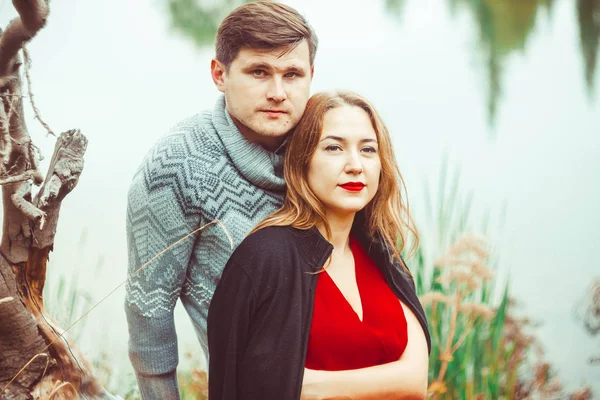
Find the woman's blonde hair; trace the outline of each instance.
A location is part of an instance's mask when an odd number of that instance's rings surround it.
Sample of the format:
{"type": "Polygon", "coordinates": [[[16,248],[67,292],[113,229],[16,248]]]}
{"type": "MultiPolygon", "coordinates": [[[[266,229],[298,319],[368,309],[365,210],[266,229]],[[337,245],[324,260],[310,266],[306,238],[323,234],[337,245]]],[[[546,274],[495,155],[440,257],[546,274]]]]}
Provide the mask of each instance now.
{"type": "Polygon", "coordinates": [[[354,106],[362,109],[368,114],[377,137],[381,164],[381,170],[378,190],[374,197],[363,210],[367,232],[372,238],[381,238],[392,252],[392,258],[396,258],[408,273],[400,255],[408,241],[407,236],[409,232],[413,234],[411,252],[418,247],[418,232],[409,213],[404,182],[397,164],[388,130],[370,102],[357,94],[350,92],[323,92],[314,95],[309,99],[304,114],[288,141],[284,165],[284,175],[287,186],[286,197],[282,207],[268,216],[254,228],[253,232],[268,226],[291,226],[300,229],[309,229],[319,224],[323,223],[329,239],[331,231],[326,219],[324,206],[309,187],[307,177],[310,162],[320,140],[325,113],[332,109],[347,106],[354,106]]]}

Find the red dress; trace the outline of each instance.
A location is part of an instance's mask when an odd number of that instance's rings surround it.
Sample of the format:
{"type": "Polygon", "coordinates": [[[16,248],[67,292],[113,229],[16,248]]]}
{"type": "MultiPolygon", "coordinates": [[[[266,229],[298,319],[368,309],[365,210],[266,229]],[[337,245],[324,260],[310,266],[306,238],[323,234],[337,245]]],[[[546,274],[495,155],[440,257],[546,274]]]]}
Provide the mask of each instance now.
{"type": "Polygon", "coordinates": [[[320,273],[316,286],[313,315],[309,338],[305,368],[319,370],[343,370],[363,368],[386,363],[398,360],[404,351],[408,342],[406,317],[399,301],[387,284],[382,273],[359,243],[351,238],[350,245],[355,263],[356,279],[363,309],[363,320],[361,321],[327,272],[320,273]]]}

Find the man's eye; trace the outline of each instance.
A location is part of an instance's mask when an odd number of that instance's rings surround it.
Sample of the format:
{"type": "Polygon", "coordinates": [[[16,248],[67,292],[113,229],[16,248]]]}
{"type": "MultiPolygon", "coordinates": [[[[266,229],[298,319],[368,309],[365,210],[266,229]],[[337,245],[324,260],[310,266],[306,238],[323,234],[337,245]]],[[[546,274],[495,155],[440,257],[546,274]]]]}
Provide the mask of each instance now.
{"type": "Polygon", "coordinates": [[[265,71],[263,70],[255,70],[252,72],[254,76],[263,76],[265,75],[265,71]]]}
{"type": "Polygon", "coordinates": [[[295,78],[299,76],[299,74],[295,72],[290,72],[286,74],[285,73],[285,77],[290,78],[295,78]]]}

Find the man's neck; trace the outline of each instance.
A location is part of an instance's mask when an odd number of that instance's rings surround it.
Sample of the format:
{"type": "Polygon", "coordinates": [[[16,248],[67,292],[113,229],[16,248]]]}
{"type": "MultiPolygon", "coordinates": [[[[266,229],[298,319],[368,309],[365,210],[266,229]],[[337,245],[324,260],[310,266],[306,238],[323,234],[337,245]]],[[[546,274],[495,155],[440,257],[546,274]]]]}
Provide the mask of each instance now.
{"type": "Polygon", "coordinates": [[[284,142],[287,135],[279,136],[271,136],[261,135],[257,133],[241,123],[233,116],[229,114],[232,120],[240,132],[249,142],[257,144],[271,152],[275,152],[281,145],[284,142]]]}

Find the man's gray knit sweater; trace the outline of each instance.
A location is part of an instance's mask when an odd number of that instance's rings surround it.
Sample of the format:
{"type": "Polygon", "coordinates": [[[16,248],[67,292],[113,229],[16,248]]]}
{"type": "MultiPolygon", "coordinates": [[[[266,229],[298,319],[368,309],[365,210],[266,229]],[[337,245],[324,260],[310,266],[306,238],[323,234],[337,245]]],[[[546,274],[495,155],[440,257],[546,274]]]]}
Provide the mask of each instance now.
{"type": "Polygon", "coordinates": [[[190,117],[176,126],[154,146],[135,175],[129,192],[127,214],[127,232],[129,256],[129,274],[135,272],[157,254],[192,231],[214,220],[220,221],[187,238],[154,260],[128,282],[125,305],[130,334],[129,353],[144,398],[178,398],[175,373],[178,362],[177,341],[173,313],[176,302],[180,298],[193,323],[203,350],[207,356],[206,321],[209,304],[222,271],[233,250],[257,223],[281,205],[285,189],[282,173],[282,156],[268,151],[258,145],[248,142],[235,126],[225,107],[225,99],[221,95],[213,110],[190,117]],[[228,236],[234,241],[232,249],[228,236]]]}

